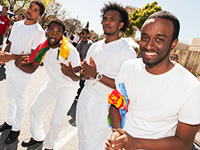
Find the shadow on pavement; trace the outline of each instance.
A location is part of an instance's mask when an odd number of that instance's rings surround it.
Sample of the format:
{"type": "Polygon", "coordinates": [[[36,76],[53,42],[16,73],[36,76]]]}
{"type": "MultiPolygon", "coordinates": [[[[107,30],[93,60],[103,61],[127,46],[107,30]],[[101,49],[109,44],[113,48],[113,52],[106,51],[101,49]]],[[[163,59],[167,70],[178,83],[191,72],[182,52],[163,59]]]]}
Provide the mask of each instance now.
{"type": "Polygon", "coordinates": [[[67,114],[67,115],[72,117],[73,118],[68,121],[72,126],[76,126],[74,122],[76,121],[76,117],[75,119],[76,115],[76,110],[77,100],[74,100],[74,101],[70,109],[67,114]]]}
{"type": "Polygon", "coordinates": [[[43,146],[43,144],[39,143],[37,144],[36,144],[33,146],[28,147],[26,150],[42,150],[43,146]]]}
{"type": "MultiPolygon", "coordinates": [[[[10,131],[11,130],[7,130],[0,133],[0,150],[19,150],[17,149],[19,142],[19,140],[17,140],[13,143],[12,144],[8,144],[8,145],[4,143],[4,142],[8,135],[10,131]]],[[[41,143],[37,143],[39,144],[35,144],[34,146],[27,147],[27,149],[25,150],[42,150],[43,146],[41,143]]]]}
{"type": "Polygon", "coordinates": [[[1,134],[0,137],[0,150],[17,150],[17,146],[19,142],[17,139],[14,143],[8,144],[8,145],[4,143],[4,142],[8,135],[10,131],[11,130],[6,130],[0,133],[1,134]]]}
{"type": "Polygon", "coordinates": [[[5,69],[4,65],[1,65],[0,68],[0,81],[3,81],[1,80],[6,79],[5,69]]]}

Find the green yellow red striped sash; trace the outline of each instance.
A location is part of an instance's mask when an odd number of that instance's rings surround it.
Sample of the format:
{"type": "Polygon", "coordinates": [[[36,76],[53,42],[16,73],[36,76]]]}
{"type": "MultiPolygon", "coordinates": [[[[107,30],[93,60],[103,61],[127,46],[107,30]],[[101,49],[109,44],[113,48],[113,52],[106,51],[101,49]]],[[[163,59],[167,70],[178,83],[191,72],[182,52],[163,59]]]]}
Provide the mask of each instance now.
{"type": "MultiPolygon", "coordinates": [[[[48,43],[48,39],[46,39],[43,43],[38,46],[29,57],[29,63],[36,63],[41,64],[47,51],[51,48],[50,47],[48,43]]],[[[63,36],[60,42],[60,44],[58,50],[57,56],[57,60],[59,60],[63,61],[67,59],[70,53],[69,44],[69,43],[66,37],[64,36],[63,36]]]]}

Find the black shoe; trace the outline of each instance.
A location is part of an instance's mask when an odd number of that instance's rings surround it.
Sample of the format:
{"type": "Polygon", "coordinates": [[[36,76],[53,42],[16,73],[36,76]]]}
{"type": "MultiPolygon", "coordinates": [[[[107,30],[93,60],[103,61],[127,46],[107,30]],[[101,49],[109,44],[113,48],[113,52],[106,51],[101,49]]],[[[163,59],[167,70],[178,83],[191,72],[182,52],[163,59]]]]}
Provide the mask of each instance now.
{"type": "Polygon", "coordinates": [[[0,127],[0,132],[2,132],[7,129],[11,129],[13,127],[9,125],[5,122],[4,121],[4,125],[3,123],[0,127]]]}
{"type": "Polygon", "coordinates": [[[16,141],[17,140],[20,133],[20,131],[10,131],[10,134],[9,132],[8,136],[5,141],[5,144],[10,144],[16,141]]]}
{"type": "Polygon", "coordinates": [[[46,148],[43,150],[54,150],[52,149],[46,149],[46,148]]]}
{"type": "Polygon", "coordinates": [[[37,141],[35,140],[31,137],[30,139],[26,140],[23,141],[21,145],[23,147],[28,147],[34,145],[38,143],[41,143],[42,145],[43,141],[37,141]]]}

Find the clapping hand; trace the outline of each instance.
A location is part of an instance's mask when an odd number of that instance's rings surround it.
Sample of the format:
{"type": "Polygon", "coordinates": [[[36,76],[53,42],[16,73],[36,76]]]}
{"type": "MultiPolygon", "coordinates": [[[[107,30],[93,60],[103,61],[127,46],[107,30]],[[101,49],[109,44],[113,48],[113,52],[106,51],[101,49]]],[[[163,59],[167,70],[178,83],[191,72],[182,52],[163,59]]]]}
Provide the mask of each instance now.
{"type": "Polygon", "coordinates": [[[91,77],[91,78],[95,78],[96,74],[97,74],[96,65],[92,57],[90,57],[90,61],[89,65],[88,63],[85,59],[81,64],[81,74],[84,74],[84,76],[91,77]]]}
{"type": "Polygon", "coordinates": [[[23,64],[28,64],[29,62],[29,55],[24,55],[24,51],[22,51],[22,52],[15,61],[15,65],[19,67],[20,66],[25,65],[23,64]]]}
{"type": "Polygon", "coordinates": [[[126,135],[124,131],[125,130],[119,129],[113,129],[113,134],[112,132],[110,139],[109,137],[108,142],[104,143],[106,144],[105,149],[108,150],[125,150],[124,145],[125,147],[125,145],[128,140],[126,135]]]}
{"type": "Polygon", "coordinates": [[[62,73],[69,77],[72,77],[73,73],[74,75],[73,69],[71,64],[71,60],[68,64],[68,65],[62,62],[60,62],[61,68],[62,73]]]}

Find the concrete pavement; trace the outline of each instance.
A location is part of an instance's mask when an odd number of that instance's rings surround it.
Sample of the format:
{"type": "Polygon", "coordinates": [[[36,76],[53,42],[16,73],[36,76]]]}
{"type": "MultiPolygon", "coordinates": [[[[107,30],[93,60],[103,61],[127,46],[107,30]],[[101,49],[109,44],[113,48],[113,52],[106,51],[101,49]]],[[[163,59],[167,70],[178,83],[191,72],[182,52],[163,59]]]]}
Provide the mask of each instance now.
{"type": "MultiPolygon", "coordinates": [[[[8,130],[4,132],[0,133],[0,150],[42,150],[42,146],[41,145],[37,145],[33,147],[25,148],[21,147],[21,143],[23,140],[31,137],[30,130],[29,115],[30,111],[29,109],[41,87],[44,85],[48,78],[48,77],[45,71],[44,67],[39,67],[35,74],[34,78],[31,84],[31,87],[29,91],[29,100],[26,118],[25,117],[24,123],[22,127],[20,137],[19,135],[18,141],[9,145],[4,145],[4,141],[7,136],[9,132],[8,130]]],[[[78,150],[78,142],[77,129],[75,123],[75,108],[76,104],[75,102],[68,113],[67,118],[56,142],[56,145],[55,150],[78,150]]],[[[6,94],[6,81],[4,81],[6,80],[0,81],[0,90],[1,88],[0,95],[0,124],[1,124],[5,121],[7,113],[7,103],[8,105],[6,94]]],[[[50,119],[54,108],[55,102],[54,100],[46,109],[43,117],[44,125],[44,129],[46,133],[48,132],[50,119]]]]}

